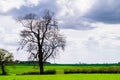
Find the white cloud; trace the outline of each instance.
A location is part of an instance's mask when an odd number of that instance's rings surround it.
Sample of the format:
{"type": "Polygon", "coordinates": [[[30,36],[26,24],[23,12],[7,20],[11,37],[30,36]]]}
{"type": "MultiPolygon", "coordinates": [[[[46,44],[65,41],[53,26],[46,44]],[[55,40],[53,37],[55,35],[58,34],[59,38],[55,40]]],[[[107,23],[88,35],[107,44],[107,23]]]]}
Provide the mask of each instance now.
{"type": "Polygon", "coordinates": [[[30,4],[36,6],[34,5],[38,5],[41,0],[26,0],[27,4],[29,5],[30,4]]]}
{"type": "Polygon", "coordinates": [[[11,10],[15,8],[16,9],[18,9],[22,6],[36,6],[39,2],[41,0],[0,0],[0,12],[3,13],[4,13],[11,10]]]}
{"type": "Polygon", "coordinates": [[[20,40],[19,33],[22,28],[22,26],[15,21],[11,16],[0,16],[0,48],[4,48],[8,50],[13,53],[14,53],[15,56],[16,54],[16,50],[18,47],[18,41],[20,40]]]}
{"type": "Polygon", "coordinates": [[[78,16],[82,15],[90,9],[95,2],[97,0],[91,0],[93,1],[89,0],[75,0],[77,1],[69,0],[57,0],[57,4],[58,4],[61,11],[60,12],[59,14],[61,17],[64,16],[62,17],[70,15],[70,16],[74,16],[76,15],[74,14],[79,14],[75,16],[78,16]]]}
{"type": "Polygon", "coordinates": [[[15,0],[17,1],[11,0],[0,0],[0,12],[6,12],[14,8],[20,8],[20,5],[21,7],[24,3],[24,1],[22,0],[15,0]]]}
{"type": "Polygon", "coordinates": [[[97,27],[98,28],[96,28],[92,30],[84,30],[86,31],[80,30],[64,29],[62,29],[61,33],[63,33],[67,38],[67,45],[65,51],[63,52],[60,51],[60,53],[61,53],[59,57],[61,58],[57,58],[56,61],[58,63],[77,63],[81,62],[86,63],[110,63],[119,62],[120,58],[117,56],[120,56],[119,52],[120,48],[120,40],[116,38],[119,37],[120,37],[120,27],[119,27],[120,25],[112,25],[100,23],[94,23],[90,24],[93,25],[97,27]]]}
{"type": "Polygon", "coordinates": [[[85,25],[84,26],[84,22],[86,22],[82,16],[84,16],[86,12],[90,11],[89,10],[96,1],[97,0],[91,0],[93,1],[89,0],[75,0],[77,1],[69,0],[57,0],[57,6],[59,10],[58,11],[56,16],[57,18],[60,22],[60,27],[65,28],[80,29],[84,29],[82,30],[87,29],[91,29],[91,26],[85,25]]]}

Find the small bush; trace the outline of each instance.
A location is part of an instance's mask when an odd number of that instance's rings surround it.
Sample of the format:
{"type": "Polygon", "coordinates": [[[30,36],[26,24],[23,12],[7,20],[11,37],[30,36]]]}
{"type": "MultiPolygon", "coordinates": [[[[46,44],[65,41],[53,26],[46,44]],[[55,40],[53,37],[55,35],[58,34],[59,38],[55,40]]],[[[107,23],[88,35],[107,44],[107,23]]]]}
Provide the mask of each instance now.
{"type": "MultiPolygon", "coordinates": [[[[21,75],[38,75],[41,73],[38,72],[25,72],[27,73],[22,73],[21,75]]],[[[56,74],[56,70],[48,70],[44,71],[43,75],[44,74],[56,74]]],[[[16,74],[19,76],[20,74],[16,74]]]]}
{"type": "Polygon", "coordinates": [[[38,72],[27,72],[25,73],[20,74],[22,75],[37,75],[41,73],[38,72]]]}
{"type": "Polygon", "coordinates": [[[44,74],[56,74],[56,70],[46,70],[48,71],[44,71],[44,74]]]}
{"type": "Polygon", "coordinates": [[[75,70],[73,69],[67,70],[68,69],[64,70],[64,74],[68,74],[72,73],[70,74],[76,73],[80,73],[80,70],[79,69],[75,70]]]}

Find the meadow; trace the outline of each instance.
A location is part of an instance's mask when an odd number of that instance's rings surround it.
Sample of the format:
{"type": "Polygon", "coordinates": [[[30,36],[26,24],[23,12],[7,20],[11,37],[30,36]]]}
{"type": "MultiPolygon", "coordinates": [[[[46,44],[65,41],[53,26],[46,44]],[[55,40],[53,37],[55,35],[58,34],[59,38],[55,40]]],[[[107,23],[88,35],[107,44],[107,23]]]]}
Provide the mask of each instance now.
{"type": "MultiPolygon", "coordinates": [[[[84,70],[89,72],[91,70],[100,70],[98,69],[103,70],[107,70],[105,69],[111,70],[120,71],[120,64],[48,64],[44,66],[45,71],[48,70],[55,70],[56,72],[56,74],[64,74],[64,71],[67,70],[84,70]]],[[[36,66],[29,64],[16,64],[18,65],[8,66],[7,65],[6,69],[9,75],[14,75],[28,72],[32,72],[39,71],[39,67],[37,66],[36,66]]]]}
{"type": "Polygon", "coordinates": [[[0,80],[120,80],[120,74],[59,74],[57,75],[31,75],[17,76],[0,76],[0,80]]]}
{"type": "Polygon", "coordinates": [[[64,70],[75,70],[73,69],[78,70],[78,69],[81,70],[87,70],[96,69],[94,70],[103,69],[112,69],[112,68],[116,69],[120,69],[120,65],[118,64],[91,64],[93,65],[89,64],[53,64],[45,65],[45,71],[48,70],[56,70],[56,74],[50,75],[51,74],[47,75],[20,75],[20,74],[28,72],[32,72],[37,71],[39,70],[38,66],[29,65],[25,64],[26,65],[21,65],[7,66],[6,69],[8,73],[8,75],[4,76],[0,75],[0,80],[41,80],[39,79],[44,80],[68,80],[66,79],[73,80],[120,80],[120,75],[119,73],[115,74],[111,73],[101,73],[103,74],[97,73],[92,74],[90,73],[86,74],[82,73],[72,74],[64,74],[64,70]]]}

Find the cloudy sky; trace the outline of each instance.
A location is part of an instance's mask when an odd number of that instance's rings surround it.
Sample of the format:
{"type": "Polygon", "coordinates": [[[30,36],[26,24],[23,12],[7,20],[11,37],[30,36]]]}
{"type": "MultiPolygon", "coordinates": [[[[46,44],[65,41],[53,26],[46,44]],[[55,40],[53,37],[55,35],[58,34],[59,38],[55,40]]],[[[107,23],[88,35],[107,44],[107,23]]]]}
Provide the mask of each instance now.
{"type": "MultiPolygon", "coordinates": [[[[18,48],[18,43],[20,39],[19,34],[23,27],[18,23],[14,20],[19,16],[22,16],[28,13],[34,13],[42,15],[41,14],[41,13],[44,9],[48,9],[54,12],[55,16],[59,23],[59,28],[61,29],[61,33],[65,35],[66,37],[67,42],[65,51],[60,51],[58,56],[56,57],[55,62],[58,63],[80,63],[78,62],[85,63],[115,63],[120,62],[120,1],[112,0],[0,0],[0,48],[4,48],[14,53],[15,59],[20,60],[27,60],[28,54],[27,55],[25,51],[18,51],[17,53],[16,49],[18,48]]],[[[53,62],[55,61],[53,60],[47,60],[53,62]]]]}

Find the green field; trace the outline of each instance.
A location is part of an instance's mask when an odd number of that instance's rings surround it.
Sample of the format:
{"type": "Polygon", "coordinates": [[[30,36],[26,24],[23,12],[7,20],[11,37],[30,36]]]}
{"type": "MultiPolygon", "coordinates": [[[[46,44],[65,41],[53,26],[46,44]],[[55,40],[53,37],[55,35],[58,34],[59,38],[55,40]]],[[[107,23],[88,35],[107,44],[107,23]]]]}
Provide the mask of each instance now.
{"type": "Polygon", "coordinates": [[[0,80],[120,80],[120,74],[68,74],[70,75],[64,74],[59,75],[61,74],[57,75],[31,75],[27,76],[29,75],[25,76],[27,75],[23,76],[2,76],[1,75],[0,80]]]}
{"type": "MultiPolygon", "coordinates": [[[[104,69],[102,70],[108,69],[112,70],[112,69],[116,70],[114,69],[118,70],[116,71],[120,70],[120,65],[118,64],[103,64],[99,65],[101,64],[84,65],[86,64],[82,65],[70,64],[66,65],[65,63],[65,65],[59,64],[53,64],[49,65],[45,65],[45,70],[56,70],[56,73],[59,74],[63,74],[64,72],[64,70],[72,70],[76,69],[77,71],[77,69],[82,70],[87,70],[88,71],[94,69],[92,70],[104,69]]],[[[8,66],[6,67],[7,71],[10,75],[13,74],[11,75],[19,74],[27,72],[32,72],[39,71],[39,67],[38,66],[28,65],[17,65],[13,66],[8,66]]]]}
{"type": "Polygon", "coordinates": [[[102,65],[104,64],[100,65],[96,64],[97,65],[75,65],[77,64],[73,65],[66,65],[54,64],[52,65],[45,65],[45,70],[54,70],[52,69],[56,70],[57,73],[53,75],[15,75],[18,74],[29,72],[36,71],[40,70],[39,69],[36,65],[35,67],[32,65],[22,65],[8,66],[6,67],[8,74],[9,75],[3,76],[1,74],[0,79],[1,80],[120,80],[120,74],[97,74],[99,73],[93,74],[80,74],[82,73],[78,74],[64,74],[64,70],[69,69],[88,69],[86,70],[94,69],[98,69],[103,68],[103,69],[111,67],[118,68],[120,68],[120,65],[112,64],[102,65]]]}

